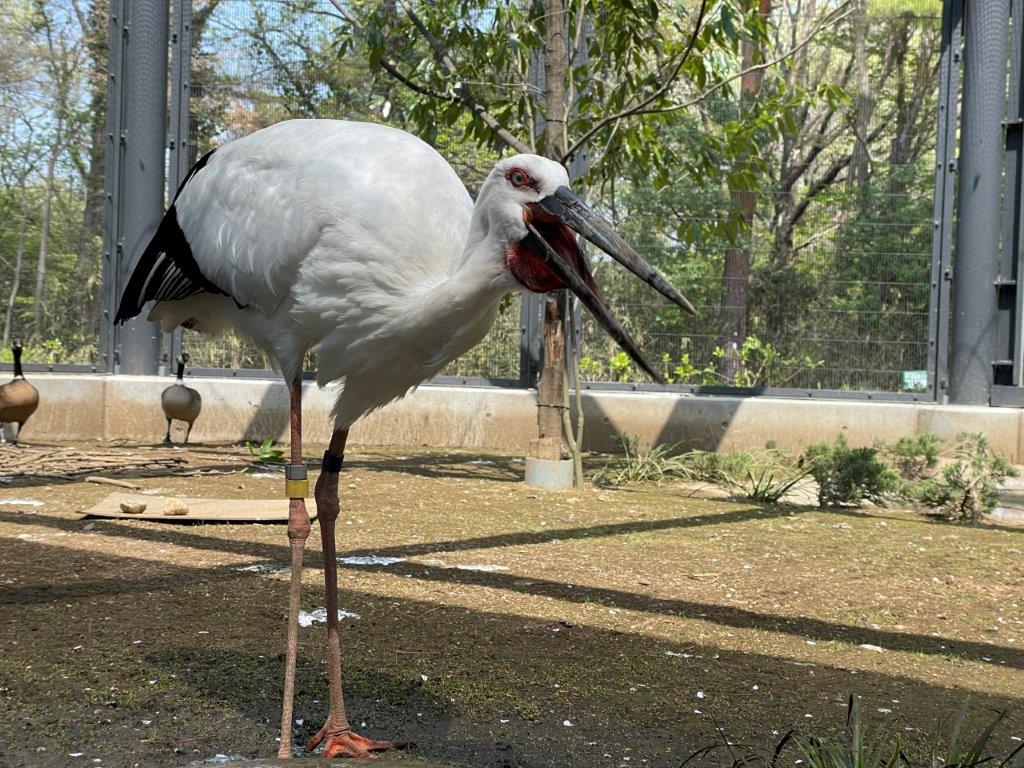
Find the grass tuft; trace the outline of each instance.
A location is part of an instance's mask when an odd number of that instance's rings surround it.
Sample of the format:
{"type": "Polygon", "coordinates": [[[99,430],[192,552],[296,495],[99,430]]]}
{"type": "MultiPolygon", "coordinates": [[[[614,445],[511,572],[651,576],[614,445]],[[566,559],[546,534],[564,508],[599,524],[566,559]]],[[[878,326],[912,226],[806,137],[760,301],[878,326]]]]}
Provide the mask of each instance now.
{"type": "Polygon", "coordinates": [[[746,746],[730,742],[719,725],[714,723],[720,739],[692,753],[679,767],[706,764],[742,768],[753,766],[772,768],[795,763],[810,768],[983,768],[1024,768],[1024,744],[1005,754],[998,754],[991,740],[996,728],[1010,715],[1008,710],[999,710],[984,728],[971,737],[965,729],[970,697],[965,700],[949,731],[948,738],[943,738],[944,722],[939,724],[926,762],[916,763],[905,753],[898,733],[890,727],[871,724],[863,722],[858,696],[850,695],[847,706],[846,733],[839,735],[800,735],[790,730],[778,742],[770,755],[762,754],[746,746]],[[790,759],[794,749],[796,760],[790,759]]]}

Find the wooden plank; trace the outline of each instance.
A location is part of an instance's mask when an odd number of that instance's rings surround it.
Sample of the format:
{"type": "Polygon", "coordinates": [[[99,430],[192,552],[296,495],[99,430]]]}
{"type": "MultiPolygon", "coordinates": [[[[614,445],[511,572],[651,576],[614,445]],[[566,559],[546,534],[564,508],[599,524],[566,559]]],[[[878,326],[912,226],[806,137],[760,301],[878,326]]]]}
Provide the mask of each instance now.
{"type": "MultiPolygon", "coordinates": [[[[288,499],[220,499],[162,496],[119,492],[111,494],[92,507],[81,512],[84,517],[99,518],[146,520],[170,523],[184,523],[200,521],[213,522],[288,522],[288,499]],[[125,513],[120,506],[122,502],[131,505],[146,504],[146,510],[140,513],[125,513]],[[184,503],[188,511],[183,515],[171,515],[163,513],[178,502],[184,503]]],[[[316,510],[315,501],[310,497],[306,502],[310,516],[315,518],[316,510]]]]}

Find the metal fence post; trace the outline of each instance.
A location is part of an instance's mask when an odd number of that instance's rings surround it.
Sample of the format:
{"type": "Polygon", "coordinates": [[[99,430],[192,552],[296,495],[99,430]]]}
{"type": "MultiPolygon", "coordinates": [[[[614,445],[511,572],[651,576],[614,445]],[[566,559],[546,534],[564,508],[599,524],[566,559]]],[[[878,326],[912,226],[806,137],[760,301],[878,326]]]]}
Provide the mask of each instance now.
{"type": "MultiPolygon", "coordinates": [[[[115,162],[108,164],[108,203],[107,238],[111,264],[108,284],[113,286],[112,302],[107,308],[110,315],[138,257],[156,228],[163,213],[167,101],[168,3],[154,0],[121,0],[111,8],[111,56],[116,49],[121,55],[112,70],[121,73],[117,81],[111,80],[111,108],[119,111],[112,120],[120,127],[119,134],[110,138],[117,145],[115,162]],[[115,10],[120,10],[118,23],[114,24],[115,10]]],[[[156,372],[160,348],[159,326],[139,317],[114,330],[114,371],[133,374],[151,374],[156,372]]]]}
{"type": "Polygon", "coordinates": [[[120,200],[120,173],[122,130],[122,108],[124,57],[123,46],[126,30],[123,16],[124,2],[112,2],[109,11],[108,41],[107,114],[105,157],[103,247],[101,270],[101,304],[100,345],[104,363],[103,368],[108,372],[114,372],[114,332],[113,319],[118,298],[116,253],[120,239],[118,207],[120,200]]]}
{"type": "MultiPolygon", "coordinates": [[[[166,198],[168,202],[173,199],[178,188],[186,176],[192,163],[192,148],[189,143],[190,131],[190,68],[192,5],[191,0],[173,0],[170,45],[170,103],[168,149],[169,155],[166,198]]],[[[173,362],[182,351],[182,331],[180,327],[168,334],[163,334],[161,343],[160,370],[161,375],[174,370],[173,362]]]]}
{"type": "Polygon", "coordinates": [[[1024,32],[1021,27],[1024,16],[1024,0],[1011,0],[1011,37],[1008,99],[1005,122],[1005,161],[1003,181],[1003,218],[1001,258],[996,286],[998,314],[994,368],[994,385],[990,402],[994,405],[1024,406],[1024,367],[1021,326],[1024,321],[1024,297],[1021,250],[1024,243],[1024,217],[1021,206],[1024,199],[1024,79],[1021,74],[1024,55],[1024,32]]]}
{"type": "Polygon", "coordinates": [[[522,294],[520,310],[520,343],[519,384],[524,388],[532,388],[537,386],[537,375],[540,368],[541,342],[540,301],[542,297],[536,294],[526,292],[522,294]]]}
{"type": "Polygon", "coordinates": [[[944,0],[942,24],[942,49],[939,71],[939,96],[937,106],[937,134],[933,218],[932,263],[930,277],[929,336],[928,358],[929,392],[937,402],[945,402],[948,397],[949,378],[950,288],[952,273],[951,267],[956,157],[957,107],[959,95],[959,73],[962,54],[961,44],[964,0],[944,0]]]}
{"type": "Polygon", "coordinates": [[[1009,0],[969,3],[966,9],[964,45],[964,75],[956,249],[954,269],[954,292],[950,387],[951,401],[960,404],[988,404],[992,388],[997,316],[995,283],[998,277],[1001,222],[1001,181],[1003,158],[1003,119],[1007,92],[1006,87],[1009,0]]]}

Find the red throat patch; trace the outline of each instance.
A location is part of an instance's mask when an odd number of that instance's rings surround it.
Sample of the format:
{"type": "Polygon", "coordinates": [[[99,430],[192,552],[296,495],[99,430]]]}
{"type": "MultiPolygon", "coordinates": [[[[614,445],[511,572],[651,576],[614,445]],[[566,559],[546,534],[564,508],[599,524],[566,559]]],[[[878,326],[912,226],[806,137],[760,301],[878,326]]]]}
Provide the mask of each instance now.
{"type": "MultiPolygon", "coordinates": [[[[530,292],[544,293],[567,287],[561,277],[548,266],[544,258],[535,253],[528,245],[521,241],[509,247],[506,254],[506,263],[515,278],[530,292]]],[[[601,296],[586,266],[584,258],[577,245],[574,233],[566,225],[552,217],[534,216],[532,222],[542,237],[559,255],[565,263],[577,273],[598,296],[601,296]]]]}
{"type": "Polygon", "coordinates": [[[564,282],[550,267],[523,242],[517,242],[509,248],[506,255],[506,263],[515,278],[530,292],[543,293],[556,290],[564,287],[564,282]]]}

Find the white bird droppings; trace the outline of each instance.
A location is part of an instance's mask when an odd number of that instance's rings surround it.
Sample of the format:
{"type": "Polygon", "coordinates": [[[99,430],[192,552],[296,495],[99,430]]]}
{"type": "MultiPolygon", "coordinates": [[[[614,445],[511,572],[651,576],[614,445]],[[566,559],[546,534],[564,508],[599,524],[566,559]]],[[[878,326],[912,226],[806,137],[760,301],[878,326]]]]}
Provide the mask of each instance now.
{"type": "Polygon", "coordinates": [[[290,569],[288,566],[282,566],[271,563],[259,563],[235,568],[236,571],[272,574],[278,574],[286,572],[290,569]]]}
{"type": "MultiPolygon", "coordinates": [[[[298,622],[301,627],[309,627],[314,623],[325,623],[327,619],[327,613],[325,608],[318,608],[310,612],[300,611],[298,617],[298,622]]],[[[355,619],[361,618],[358,614],[340,609],[338,611],[338,621],[348,618],[355,619]]]]}
{"type": "Polygon", "coordinates": [[[490,572],[496,572],[507,571],[509,567],[493,564],[459,564],[454,567],[459,570],[467,571],[490,572]]]}
{"type": "Polygon", "coordinates": [[[345,565],[382,566],[388,566],[396,563],[403,562],[406,558],[369,555],[371,556],[354,556],[338,558],[338,562],[345,565]]]}

